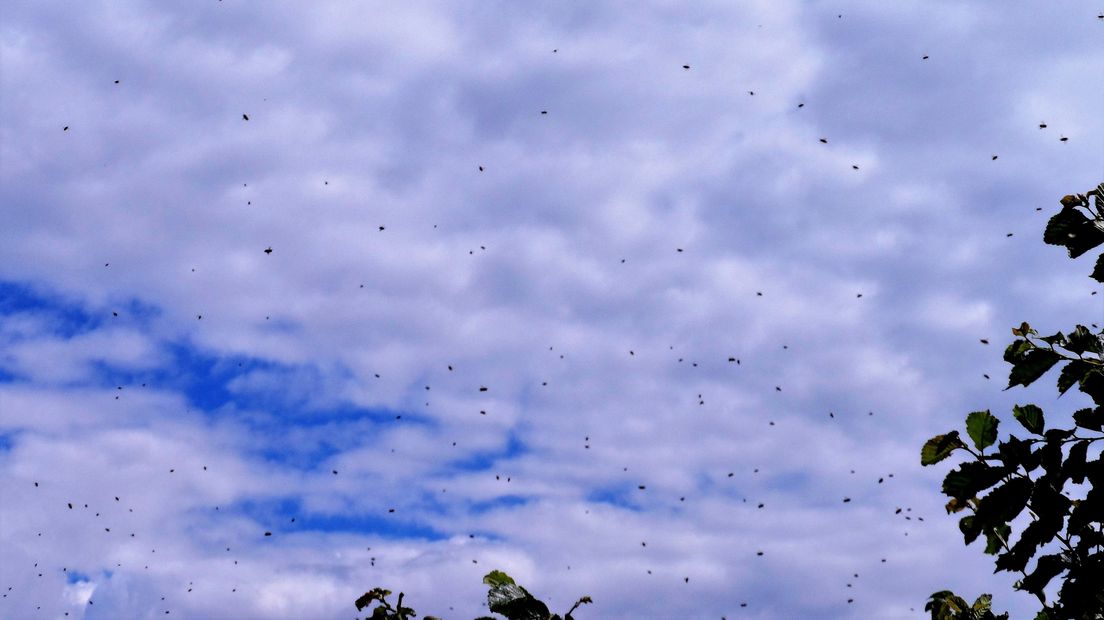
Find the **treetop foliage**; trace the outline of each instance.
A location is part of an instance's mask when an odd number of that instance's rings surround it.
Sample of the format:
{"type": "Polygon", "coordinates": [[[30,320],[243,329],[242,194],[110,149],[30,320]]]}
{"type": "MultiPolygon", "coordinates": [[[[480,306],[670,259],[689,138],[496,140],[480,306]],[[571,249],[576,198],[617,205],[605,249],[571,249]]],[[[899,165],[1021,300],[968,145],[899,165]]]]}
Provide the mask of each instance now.
{"type": "MultiPolygon", "coordinates": [[[[584,596],[577,600],[564,616],[551,613],[547,605],[534,597],[505,572],[494,570],[483,577],[483,583],[491,587],[488,592],[488,606],[491,612],[501,614],[509,620],[575,620],[572,614],[580,605],[592,603],[590,596],[584,596]]],[[[392,592],[382,588],[375,588],[354,601],[358,611],[377,603],[378,604],[366,618],[370,620],[403,620],[413,619],[418,616],[413,609],[402,605],[404,594],[400,593],[394,607],[386,599],[392,592]]],[[[497,620],[489,616],[482,616],[474,620],[497,620]]],[[[425,616],[423,620],[441,620],[435,616],[425,616]]]]}
{"type": "MultiPolygon", "coordinates": [[[[1014,587],[1033,594],[1042,605],[1035,620],[1104,618],[1104,461],[1101,454],[1104,424],[1104,329],[1076,325],[1073,329],[1043,337],[1026,322],[1010,330],[1015,338],[1003,354],[1011,368],[1007,388],[1030,385],[1058,365],[1057,388],[1060,396],[1074,387],[1091,398],[1095,406],[1050,419],[1034,404],[1014,405],[1011,418],[1024,429],[998,442],[1001,421],[988,410],[968,413],[964,426],[969,444],[956,429],[929,439],[921,449],[921,465],[934,465],[957,453],[968,458],[947,474],[941,489],[950,499],[946,505],[947,513],[965,513],[958,523],[967,545],[984,538],[984,552],[995,556],[995,570],[1022,574],[1014,587]],[[1055,600],[1048,601],[1045,590],[1056,577],[1061,581],[1055,600]]],[[[1077,258],[1104,243],[1104,182],[1090,192],[1063,197],[1061,211],[1049,220],[1044,235],[1045,243],[1067,247],[1070,258],[1077,258]]],[[[972,604],[950,591],[933,592],[925,608],[934,620],[1007,620],[1008,614],[995,614],[991,608],[991,595],[983,594],[972,604]]],[[[1104,284],[1104,252],[1097,259],[1091,277],[1104,284]]]]}

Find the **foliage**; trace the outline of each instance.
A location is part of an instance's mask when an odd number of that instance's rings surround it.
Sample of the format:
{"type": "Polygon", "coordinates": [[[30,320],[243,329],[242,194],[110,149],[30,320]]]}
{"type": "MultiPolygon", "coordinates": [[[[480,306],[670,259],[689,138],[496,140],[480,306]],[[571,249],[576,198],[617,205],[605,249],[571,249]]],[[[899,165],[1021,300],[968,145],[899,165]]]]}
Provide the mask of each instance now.
{"type": "MultiPolygon", "coordinates": [[[[374,609],[372,615],[367,617],[372,619],[393,620],[406,620],[418,617],[414,609],[401,605],[405,594],[400,592],[395,608],[385,599],[393,592],[382,588],[375,588],[356,599],[355,604],[358,611],[371,606],[373,602],[378,602],[379,606],[374,609]]],[[[440,620],[433,616],[426,616],[423,620],[440,620]]]]}
{"type": "MultiPolygon", "coordinates": [[[[951,498],[946,507],[948,513],[966,513],[958,523],[967,545],[984,537],[986,554],[995,555],[996,570],[1021,573],[1015,588],[1036,595],[1042,606],[1035,620],[1066,618],[1104,618],[1104,489],[1104,465],[1098,443],[1104,439],[1104,330],[1094,332],[1081,324],[1068,332],[1042,336],[1026,322],[1011,330],[1016,339],[1005,349],[1004,360],[1012,365],[1007,388],[1030,385],[1060,365],[1057,386],[1060,396],[1075,386],[1092,399],[1095,407],[1080,409],[1057,427],[1052,417],[1050,429],[1042,408],[1030,404],[1014,406],[1011,417],[1028,433],[1023,438],[1011,433],[998,443],[999,419],[988,411],[971,412],[965,420],[969,445],[956,430],[928,439],[921,451],[921,464],[927,466],[943,461],[956,452],[968,458],[945,476],[942,491],[951,498]],[[1054,578],[1061,578],[1056,599],[1048,602],[1044,591],[1054,578]]],[[[1104,183],[1086,194],[1063,197],[1061,211],[1049,220],[1044,236],[1045,243],[1064,246],[1074,259],[1104,243],[1104,183]]],[[[990,595],[981,595],[973,605],[949,591],[933,593],[925,608],[934,620],[985,620],[1009,617],[992,613],[990,595]]],[[[1104,283],[1104,252],[1097,260],[1091,277],[1104,283]]]]}
{"type": "Polygon", "coordinates": [[[949,591],[941,591],[932,594],[930,599],[925,607],[925,611],[931,611],[933,620],[1008,620],[1008,614],[995,615],[991,609],[991,595],[983,594],[977,598],[973,605],[969,605],[965,600],[949,591]]]}
{"type": "MultiPolygon", "coordinates": [[[[574,620],[573,613],[580,605],[592,603],[590,596],[582,596],[564,616],[551,613],[547,605],[534,597],[524,588],[516,583],[511,577],[502,571],[494,570],[483,577],[483,583],[490,586],[488,594],[488,606],[491,612],[501,614],[509,620],[574,620]]],[[[409,620],[417,617],[413,609],[402,606],[404,594],[400,593],[396,604],[393,608],[386,599],[392,592],[381,588],[375,588],[357,599],[355,603],[358,611],[370,606],[374,603],[380,603],[367,618],[371,620],[409,620]]],[[[487,615],[475,620],[496,620],[487,615]]],[[[433,616],[427,616],[422,620],[440,620],[433,616]]]]}

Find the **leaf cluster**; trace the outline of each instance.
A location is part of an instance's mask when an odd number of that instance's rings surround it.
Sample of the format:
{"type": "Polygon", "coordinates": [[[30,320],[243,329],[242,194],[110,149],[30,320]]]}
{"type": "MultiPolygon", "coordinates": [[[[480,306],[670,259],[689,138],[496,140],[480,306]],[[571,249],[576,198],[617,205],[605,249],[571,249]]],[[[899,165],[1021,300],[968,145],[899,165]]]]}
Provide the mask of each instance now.
{"type": "MultiPolygon", "coordinates": [[[[402,605],[404,594],[400,592],[396,603],[394,607],[385,599],[393,593],[389,590],[377,587],[364,594],[355,601],[356,609],[360,611],[378,602],[378,606],[374,608],[371,615],[366,617],[373,620],[406,620],[416,618],[417,614],[414,609],[402,605]]],[[[440,620],[433,616],[426,616],[423,620],[440,620]]]]}
{"type": "MultiPolygon", "coordinates": [[[[1044,241],[1049,244],[1067,247],[1070,258],[1076,258],[1104,243],[1104,183],[1100,183],[1095,189],[1083,194],[1068,195],[1061,199],[1062,210],[1050,219],[1044,233],[1044,241]]],[[[1104,284],[1104,252],[1097,259],[1091,277],[1104,284]]]]}
{"type": "MultiPolygon", "coordinates": [[[[1043,409],[1031,404],[1013,406],[1012,417],[1026,433],[1023,437],[1010,433],[999,442],[1000,420],[988,410],[971,412],[964,421],[968,444],[957,429],[929,439],[921,449],[921,465],[940,463],[956,452],[968,458],[945,476],[942,487],[948,513],[964,513],[958,524],[967,545],[984,538],[986,554],[995,555],[995,570],[1021,573],[1015,588],[1035,595],[1042,605],[1036,620],[1064,618],[1104,618],[1104,462],[1099,449],[1104,433],[1104,330],[1094,332],[1081,324],[1066,333],[1042,336],[1026,322],[1011,330],[1015,339],[1005,350],[1003,359],[1011,365],[1008,387],[1030,385],[1060,365],[1056,384],[1060,396],[1074,387],[1091,398],[1095,406],[1076,410],[1061,427],[1048,428],[1043,409]],[[1057,577],[1061,582],[1056,599],[1048,602],[1044,590],[1057,577]]],[[[1104,183],[1088,194],[1063,197],[1062,210],[1049,221],[1044,239],[1049,244],[1064,245],[1073,259],[1104,243],[1104,183]]],[[[972,606],[951,591],[934,592],[925,608],[935,620],[977,620],[1008,617],[993,614],[989,595],[982,595],[972,606]]],[[[1104,253],[1091,276],[1104,283],[1104,253]]]]}
{"type": "Polygon", "coordinates": [[[932,594],[928,602],[925,606],[925,611],[931,611],[933,620],[1008,620],[1008,613],[996,615],[991,609],[991,602],[992,596],[988,594],[981,594],[971,606],[965,600],[949,591],[941,591],[932,594]]]}
{"type": "MultiPolygon", "coordinates": [[[[485,575],[482,582],[490,587],[488,594],[488,606],[491,612],[503,615],[509,620],[575,620],[572,614],[580,605],[593,603],[591,597],[584,596],[577,600],[564,616],[551,613],[547,605],[533,596],[505,572],[495,570],[485,575]]],[[[381,588],[375,588],[357,599],[355,603],[358,611],[377,603],[379,604],[365,620],[406,620],[418,617],[413,609],[402,606],[403,593],[399,594],[397,602],[394,608],[385,598],[391,595],[391,591],[381,588]]],[[[496,620],[489,616],[482,616],[474,620],[496,620]]],[[[440,620],[434,616],[427,616],[422,620],[440,620]]]]}

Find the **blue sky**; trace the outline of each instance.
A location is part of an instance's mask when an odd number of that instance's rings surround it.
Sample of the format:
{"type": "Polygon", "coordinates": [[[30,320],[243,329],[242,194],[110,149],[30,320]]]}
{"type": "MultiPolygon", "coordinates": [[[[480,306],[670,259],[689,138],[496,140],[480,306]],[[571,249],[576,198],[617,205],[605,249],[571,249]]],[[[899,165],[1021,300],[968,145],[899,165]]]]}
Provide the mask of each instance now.
{"type": "Polygon", "coordinates": [[[465,619],[482,613],[485,572],[502,568],[562,612],[582,593],[596,600],[580,618],[918,618],[931,591],[995,592],[998,607],[1022,614],[1032,606],[977,548],[966,548],[938,493],[942,470],[918,466],[920,443],[982,408],[1006,417],[1012,403],[1034,402],[1059,415],[1078,408],[1076,393],[1057,401],[1048,387],[1002,391],[1009,327],[1027,320],[1045,332],[1104,320],[1089,271],[1040,239],[1060,196],[1093,188],[1104,176],[1100,3],[856,2],[550,3],[122,2],[8,2],[0,16],[0,577],[3,617],[353,618],[355,597],[376,585],[404,591],[418,612],[465,619]]]}

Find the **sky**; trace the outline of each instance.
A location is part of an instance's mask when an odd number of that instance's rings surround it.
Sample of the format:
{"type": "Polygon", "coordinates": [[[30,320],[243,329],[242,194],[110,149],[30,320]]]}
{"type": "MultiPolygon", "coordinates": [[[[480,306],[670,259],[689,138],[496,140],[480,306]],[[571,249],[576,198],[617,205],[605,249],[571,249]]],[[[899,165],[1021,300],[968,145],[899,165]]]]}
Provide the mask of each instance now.
{"type": "Polygon", "coordinates": [[[12,2],[0,6],[0,618],[356,618],[355,598],[376,585],[402,592],[418,613],[465,619],[486,613],[483,574],[501,568],[561,614],[584,593],[595,600],[577,618],[920,618],[930,592],[995,593],[995,607],[1024,617],[1034,606],[975,544],[966,548],[938,488],[948,466],[920,467],[920,444],[985,408],[1009,424],[1012,404],[1034,402],[1059,419],[1081,406],[1081,393],[1057,399],[1051,383],[1007,391],[1002,349],[1022,320],[1047,333],[1104,319],[1090,265],[1042,243],[1042,229],[1064,194],[1088,191],[1104,179],[1104,5],[1096,0],[1000,3],[936,1],[544,2],[12,2]]]}

